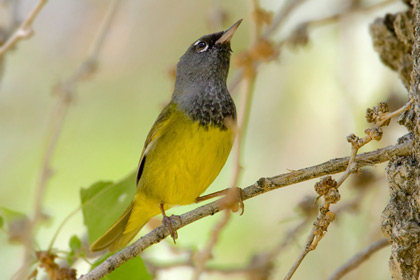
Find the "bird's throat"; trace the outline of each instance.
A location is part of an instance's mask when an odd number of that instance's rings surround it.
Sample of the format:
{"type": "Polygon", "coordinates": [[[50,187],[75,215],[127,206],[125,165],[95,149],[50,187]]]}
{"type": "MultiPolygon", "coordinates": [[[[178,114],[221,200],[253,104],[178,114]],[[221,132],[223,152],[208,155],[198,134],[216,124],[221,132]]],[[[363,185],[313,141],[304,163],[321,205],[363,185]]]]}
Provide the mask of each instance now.
{"type": "Polygon", "coordinates": [[[174,100],[183,112],[184,111],[193,121],[197,121],[204,126],[215,126],[226,130],[226,119],[236,121],[236,110],[235,105],[225,85],[208,84],[201,88],[196,88],[191,92],[185,92],[174,100]]]}

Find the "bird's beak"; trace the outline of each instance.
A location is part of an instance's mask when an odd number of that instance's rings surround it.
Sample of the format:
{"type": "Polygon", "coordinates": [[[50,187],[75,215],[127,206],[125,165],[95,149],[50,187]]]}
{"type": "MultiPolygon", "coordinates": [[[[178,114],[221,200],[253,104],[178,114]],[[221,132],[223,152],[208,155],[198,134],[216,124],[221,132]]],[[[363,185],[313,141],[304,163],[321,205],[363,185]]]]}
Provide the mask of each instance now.
{"type": "Polygon", "coordinates": [[[235,23],[228,29],[224,32],[222,36],[216,41],[216,44],[219,44],[229,42],[232,38],[234,34],[238,28],[242,21],[242,18],[235,23]]]}

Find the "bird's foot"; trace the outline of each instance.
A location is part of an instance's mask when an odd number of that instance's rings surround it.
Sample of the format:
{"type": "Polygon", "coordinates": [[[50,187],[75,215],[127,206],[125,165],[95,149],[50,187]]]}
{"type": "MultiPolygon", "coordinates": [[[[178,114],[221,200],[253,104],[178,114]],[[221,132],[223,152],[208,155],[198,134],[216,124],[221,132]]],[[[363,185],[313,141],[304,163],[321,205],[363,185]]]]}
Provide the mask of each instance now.
{"type": "Polygon", "coordinates": [[[195,203],[197,203],[213,198],[222,196],[227,194],[228,189],[226,189],[224,190],[218,191],[213,193],[198,197],[197,199],[196,197],[195,203]]]}
{"type": "Polygon", "coordinates": [[[163,216],[162,223],[162,225],[168,229],[171,236],[175,244],[176,244],[176,240],[178,237],[177,231],[174,228],[174,227],[173,223],[177,221],[180,223],[182,223],[180,216],[175,215],[171,215],[169,218],[167,215],[166,216],[165,209],[163,201],[160,205],[160,209],[163,216]]]}
{"type": "Polygon", "coordinates": [[[165,215],[164,214],[162,221],[162,225],[168,229],[171,236],[174,242],[174,244],[176,244],[176,240],[178,237],[177,231],[174,228],[173,223],[177,221],[180,222],[181,222],[181,220],[180,216],[176,215],[172,215],[169,217],[165,215]]]}
{"type": "Polygon", "coordinates": [[[244,214],[243,192],[244,191],[240,188],[236,187],[232,187],[221,191],[216,192],[196,198],[195,202],[198,203],[212,198],[217,197],[224,195],[224,197],[221,201],[221,206],[223,209],[230,208],[233,212],[237,212],[240,207],[241,211],[240,215],[244,214]]]}
{"type": "Polygon", "coordinates": [[[237,212],[240,208],[241,209],[241,213],[240,214],[241,216],[244,212],[243,194],[243,190],[237,187],[233,187],[226,190],[226,194],[224,198],[221,201],[221,207],[225,209],[230,208],[233,212],[237,212]]]}

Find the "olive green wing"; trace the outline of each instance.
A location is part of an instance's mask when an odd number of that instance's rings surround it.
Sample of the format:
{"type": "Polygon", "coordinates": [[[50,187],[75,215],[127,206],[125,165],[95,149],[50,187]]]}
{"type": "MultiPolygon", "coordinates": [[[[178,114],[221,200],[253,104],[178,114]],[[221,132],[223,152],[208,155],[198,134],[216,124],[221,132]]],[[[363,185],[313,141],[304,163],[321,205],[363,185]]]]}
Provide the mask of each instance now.
{"type": "MultiPolygon", "coordinates": [[[[137,207],[145,207],[144,211],[137,209],[140,212],[148,213],[147,204],[136,205],[133,201],[115,223],[97,240],[90,247],[91,251],[98,251],[109,248],[111,252],[122,248],[131,241],[138,232],[150,218],[150,215],[140,216],[136,217],[136,226],[133,230],[126,232],[127,226],[134,208],[137,207]]],[[[137,185],[141,176],[145,162],[148,150],[152,147],[155,140],[165,132],[165,128],[169,122],[170,115],[176,109],[176,105],[171,103],[166,106],[157,119],[154,124],[147,137],[138,168],[137,177],[137,185]]]]}
{"type": "Polygon", "coordinates": [[[153,145],[155,140],[164,133],[165,129],[169,122],[171,114],[176,110],[176,104],[171,102],[165,107],[158,117],[147,136],[143,150],[139,162],[137,170],[136,183],[137,187],[141,177],[144,167],[146,159],[147,153],[153,145]]]}

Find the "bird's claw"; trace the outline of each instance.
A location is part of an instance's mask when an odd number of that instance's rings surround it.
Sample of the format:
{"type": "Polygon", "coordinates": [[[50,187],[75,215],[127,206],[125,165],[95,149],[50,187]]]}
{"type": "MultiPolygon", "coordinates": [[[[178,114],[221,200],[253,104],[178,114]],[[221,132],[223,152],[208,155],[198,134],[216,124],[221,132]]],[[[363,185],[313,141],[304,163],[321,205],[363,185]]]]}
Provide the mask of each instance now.
{"type": "Polygon", "coordinates": [[[232,187],[227,190],[226,195],[222,201],[222,208],[230,208],[233,212],[237,212],[240,208],[241,210],[240,216],[241,215],[243,215],[244,211],[243,194],[243,190],[240,188],[236,187],[232,187]]]}
{"type": "Polygon", "coordinates": [[[174,244],[176,244],[176,240],[178,237],[177,231],[174,229],[173,225],[174,219],[180,222],[181,222],[181,220],[180,216],[176,215],[172,215],[169,217],[165,215],[162,220],[162,225],[168,229],[171,236],[174,242],[174,244]]]}

